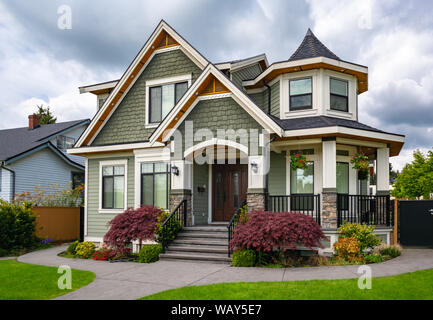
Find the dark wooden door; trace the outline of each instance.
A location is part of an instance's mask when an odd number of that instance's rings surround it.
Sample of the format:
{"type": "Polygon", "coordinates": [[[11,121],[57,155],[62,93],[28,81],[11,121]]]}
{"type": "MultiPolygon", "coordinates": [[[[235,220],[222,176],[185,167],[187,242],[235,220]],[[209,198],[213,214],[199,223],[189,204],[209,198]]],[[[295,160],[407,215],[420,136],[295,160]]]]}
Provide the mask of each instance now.
{"type": "Polygon", "coordinates": [[[212,222],[228,222],[232,217],[234,213],[239,206],[246,198],[248,183],[248,165],[235,164],[237,165],[213,165],[213,175],[212,173],[213,181],[213,202],[212,200],[213,207],[212,213],[213,211],[212,222]]]}

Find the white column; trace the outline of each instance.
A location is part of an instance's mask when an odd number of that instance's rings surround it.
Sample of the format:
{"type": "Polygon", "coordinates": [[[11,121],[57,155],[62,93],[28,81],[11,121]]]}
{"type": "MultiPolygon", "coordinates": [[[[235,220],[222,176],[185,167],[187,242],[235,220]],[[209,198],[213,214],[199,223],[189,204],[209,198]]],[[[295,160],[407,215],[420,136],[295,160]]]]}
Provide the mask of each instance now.
{"type": "Polygon", "coordinates": [[[324,192],[336,192],[336,140],[332,140],[328,141],[322,141],[322,167],[323,179],[322,186],[324,192]]]}
{"type": "Polygon", "coordinates": [[[192,164],[190,161],[186,160],[175,160],[171,162],[171,166],[173,167],[174,166],[178,168],[178,175],[176,175],[172,173],[171,176],[171,190],[191,190],[192,188],[192,164]]]}
{"type": "Polygon", "coordinates": [[[249,156],[248,173],[248,189],[252,189],[256,190],[261,189],[266,189],[265,181],[266,183],[267,165],[266,160],[264,156],[249,156]]]}
{"type": "Polygon", "coordinates": [[[389,148],[378,148],[377,151],[377,187],[376,191],[382,191],[389,192],[389,148]]]}

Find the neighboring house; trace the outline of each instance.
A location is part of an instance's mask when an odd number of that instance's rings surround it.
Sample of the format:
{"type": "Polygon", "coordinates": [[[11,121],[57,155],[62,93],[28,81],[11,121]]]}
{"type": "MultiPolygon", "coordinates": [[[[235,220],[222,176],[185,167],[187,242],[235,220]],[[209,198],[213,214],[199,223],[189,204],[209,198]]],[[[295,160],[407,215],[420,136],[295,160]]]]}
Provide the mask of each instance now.
{"type": "Polygon", "coordinates": [[[15,195],[25,192],[32,192],[36,186],[43,190],[49,191],[55,188],[64,188],[71,185],[75,187],[84,182],[85,162],[83,157],[66,154],[66,149],[73,146],[90,122],[90,119],[65,122],[46,125],[39,125],[39,118],[31,114],[28,127],[0,130],[0,199],[10,201],[15,195]]]}
{"type": "Polygon", "coordinates": [[[361,151],[377,162],[378,198],[368,198],[369,214],[381,213],[381,220],[377,217],[374,223],[383,226],[384,234],[389,239],[390,226],[388,205],[389,197],[389,157],[398,155],[404,143],[404,136],[385,132],[358,122],[358,95],[368,91],[368,68],[342,60],[323,45],[309,29],[300,46],[288,60],[269,65],[265,54],[242,60],[212,64],[166,23],[162,21],[123,75],[122,79],[80,88],[81,93],[90,92],[97,96],[97,114],[69,154],[86,156],[85,234],[88,241],[100,242],[108,229],[107,222],[127,208],[149,204],[172,210],[183,199],[188,200],[188,224],[197,226],[215,223],[228,223],[238,206],[245,199],[250,209],[287,210],[301,211],[314,216],[334,242],[337,225],[349,217],[355,222],[365,218],[367,202],[357,196],[368,193],[367,182],[358,180],[357,175],[350,162],[353,155],[361,151]],[[291,170],[291,155],[300,151],[308,158],[309,169],[291,170]]]}

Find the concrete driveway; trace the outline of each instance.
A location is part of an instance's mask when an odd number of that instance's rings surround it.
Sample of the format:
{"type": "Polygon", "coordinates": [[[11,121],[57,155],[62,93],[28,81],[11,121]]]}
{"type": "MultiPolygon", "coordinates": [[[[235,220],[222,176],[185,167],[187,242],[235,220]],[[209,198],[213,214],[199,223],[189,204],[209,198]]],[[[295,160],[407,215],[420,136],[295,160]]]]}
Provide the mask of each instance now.
{"type": "MultiPolygon", "coordinates": [[[[95,280],[89,285],[57,299],[67,300],[124,299],[135,299],[162,291],[186,286],[228,282],[290,281],[301,280],[341,279],[360,277],[357,272],[359,266],[349,266],[275,269],[259,268],[235,268],[228,265],[172,261],[160,261],[150,264],[130,263],[112,263],[100,261],[62,258],[56,255],[61,252],[66,250],[67,246],[66,245],[34,252],[19,257],[18,262],[57,267],[61,265],[67,265],[72,268],[91,271],[96,274],[95,280]]],[[[405,249],[401,257],[379,264],[371,265],[373,277],[379,277],[395,275],[420,270],[433,268],[433,249],[405,249]]]]}

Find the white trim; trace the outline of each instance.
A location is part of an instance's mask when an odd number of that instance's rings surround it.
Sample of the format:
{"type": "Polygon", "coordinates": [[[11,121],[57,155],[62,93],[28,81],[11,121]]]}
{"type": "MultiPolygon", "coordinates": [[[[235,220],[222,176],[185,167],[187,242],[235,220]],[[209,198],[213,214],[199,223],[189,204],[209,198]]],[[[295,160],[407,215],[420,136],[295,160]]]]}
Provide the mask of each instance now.
{"type": "Polygon", "coordinates": [[[80,94],[87,93],[92,93],[95,91],[103,90],[107,89],[111,89],[115,87],[119,81],[120,80],[113,80],[113,81],[102,83],[92,85],[81,87],[79,89],[80,94]]]}
{"type": "Polygon", "coordinates": [[[164,144],[157,142],[152,144],[148,142],[143,142],[145,143],[140,143],[124,144],[104,146],[87,147],[68,149],[67,152],[69,154],[79,154],[88,153],[116,151],[135,149],[156,148],[165,146],[164,145],[164,144]]]}
{"type": "MultiPolygon", "coordinates": [[[[84,141],[94,128],[97,123],[98,123],[101,116],[106,110],[111,103],[114,111],[126,95],[126,91],[119,100],[116,105],[112,105],[112,99],[119,93],[120,89],[132,75],[132,73],[141,61],[146,53],[151,47],[153,43],[161,32],[165,31],[177,41],[182,46],[181,50],[186,51],[196,59],[193,60],[202,70],[209,62],[197,51],[192,47],[164,21],[162,20],[159,24],[146,43],[124,74],[104,104],[99,110],[94,118],[76,144],[77,147],[81,147],[84,141]]],[[[96,137],[100,130],[105,125],[102,124],[95,136],[96,137]]],[[[147,66],[143,66],[140,71],[141,73],[147,66]]],[[[135,84],[135,81],[139,76],[137,75],[133,81],[135,84]]],[[[128,87],[128,91],[133,85],[133,83],[128,87]]],[[[94,137],[92,138],[93,142],[94,137]]]]}
{"type": "Polygon", "coordinates": [[[353,146],[361,146],[377,148],[385,148],[387,145],[388,144],[369,141],[358,140],[354,139],[350,139],[337,137],[337,144],[353,146]]]}
{"type": "Polygon", "coordinates": [[[92,242],[103,243],[103,237],[91,237],[85,236],[84,239],[85,242],[92,242]]]}
{"type": "Polygon", "coordinates": [[[368,74],[368,68],[361,66],[342,61],[332,59],[324,57],[317,57],[315,58],[311,58],[293,61],[283,62],[273,64],[262,73],[254,80],[243,81],[242,85],[245,87],[248,86],[252,86],[258,83],[273,71],[275,70],[288,68],[295,67],[300,67],[312,64],[323,63],[338,67],[342,70],[350,70],[358,72],[368,74]]]}
{"type": "Polygon", "coordinates": [[[188,89],[191,85],[192,81],[192,73],[183,75],[180,76],[168,77],[150,80],[146,82],[146,93],[145,98],[146,96],[145,109],[145,128],[154,128],[158,127],[159,123],[149,123],[150,117],[149,103],[150,95],[150,88],[158,86],[162,86],[171,84],[175,84],[179,83],[188,82],[188,89]]]}
{"type": "Polygon", "coordinates": [[[88,189],[89,185],[88,178],[88,158],[86,158],[85,161],[85,183],[84,202],[84,236],[87,236],[88,232],[88,189]]]}
{"type": "Polygon", "coordinates": [[[248,147],[245,146],[236,142],[228,140],[223,140],[215,138],[213,138],[213,139],[202,142],[196,145],[185,150],[184,154],[184,158],[188,158],[189,156],[193,156],[195,152],[205,148],[209,146],[219,145],[220,146],[226,146],[231,147],[238,150],[242,152],[246,155],[248,155],[248,147]]]}
{"type": "MultiPolygon", "coordinates": [[[[206,68],[179,102],[170,112],[158,128],[154,132],[150,138],[150,143],[155,142],[158,137],[163,134],[168,124],[174,120],[185,103],[194,95],[198,94],[197,90],[206,77],[210,74],[213,74],[217,79],[233,93],[233,99],[259,123],[263,127],[270,130],[280,136],[283,134],[283,130],[256,105],[235,85],[229,80],[213,65],[209,64],[207,68],[206,68]]],[[[169,138],[170,134],[166,134],[163,138],[165,141],[169,138]]],[[[176,129],[178,125],[181,125],[179,120],[175,127],[176,129]]],[[[174,128],[169,132],[173,132],[174,128]]],[[[191,109],[191,105],[189,109],[191,109]]]]}
{"type": "Polygon", "coordinates": [[[208,222],[209,224],[213,223],[213,216],[212,218],[213,211],[212,202],[213,182],[212,177],[213,179],[213,173],[212,175],[213,169],[212,164],[208,164],[208,222]]]}
{"type": "Polygon", "coordinates": [[[128,179],[128,160],[127,159],[123,160],[117,160],[99,161],[99,179],[98,177],[99,184],[99,198],[98,202],[99,212],[101,214],[107,213],[112,214],[118,214],[124,212],[127,208],[128,179]],[[121,209],[103,209],[102,206],[102,168],[105,166],[117,166],[122,164],[125,168],[124,173],[124,207],[121,209]]]}

